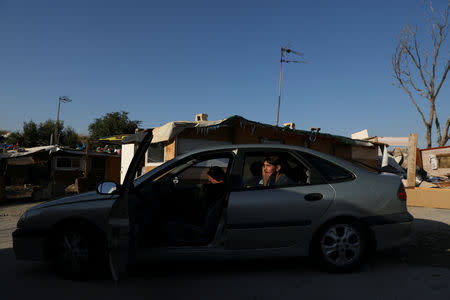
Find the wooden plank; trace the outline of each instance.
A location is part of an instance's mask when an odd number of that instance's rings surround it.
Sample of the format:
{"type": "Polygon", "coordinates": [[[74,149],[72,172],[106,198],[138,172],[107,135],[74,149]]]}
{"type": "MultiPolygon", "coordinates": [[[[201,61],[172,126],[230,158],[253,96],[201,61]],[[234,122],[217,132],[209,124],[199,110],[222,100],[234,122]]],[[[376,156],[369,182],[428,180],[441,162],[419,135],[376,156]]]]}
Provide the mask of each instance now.
{"type": "Polygon", "coordinates": [[[352,145],[351,150],[351,159],[358,160],[372,160],[377,161],[378,157],[378,151],[376,147],[367,147],[355,145],[352,145]]]}
{"type": "Polygon", "coordinates": [[[143,169],[143,174],[147,173],[148,172],[157,167],[158,166],[144,166],[143,169]]]}
{"type": "Polygon", "coordinates": [[[351,134],[351,138],[354,139],[358,139],[362,140],[367,139],[369,138],[368,131],[366,128],[365,130],[364,130],[351,134]]]}
{"type": "Polygon", "coordinates": [[[377,142],[387,144],[390,146],[409,146],[409,137],[377,137],[377,142]]]}
{"type": "Polygon", "coordinates": [[[165,152],[164,157],[164,161],[168,161],[174,158],[176,154],[174,153],[176,152],[175,150],[176,148],[175,139],[171,139],[173,140],[168,141],[165,146],[164,150],[165,152]]]}
{"type": "Polygon", "coordinates": [[[415,187],[416,167],[417,145],[417,134],[414,133],[409,135],[408,150],[408,159],[407,164],[408,168],[407,173],[407,186],[410,187],[415,187]]]}
{"type": "Polygon", "coordinates": [[[106,180],[111,181],[113,181],[117,183],[120,182],[120,170],[121,166],[120,162],[120,157],[107,157],[107,176],[106,180]]]}
{"type": "MultiPolygon", "coordinates": [[[[436,185],[440,187],[441,188],[450,188],[450,181],[447,181],[443,182],[439,182],[433,183],[436,185]]],[[[450,197],[448,198],[450,199],[450,197]]],[[[450,202],[450,200],[448,201],[450,202]]]]}
{"type": "Polygon", "coordinates": [[[429,207],[445,209],[450,209],[450,189],[428,188],[406,188],[407,198],[407,205],[410,206],[429,207]]]}

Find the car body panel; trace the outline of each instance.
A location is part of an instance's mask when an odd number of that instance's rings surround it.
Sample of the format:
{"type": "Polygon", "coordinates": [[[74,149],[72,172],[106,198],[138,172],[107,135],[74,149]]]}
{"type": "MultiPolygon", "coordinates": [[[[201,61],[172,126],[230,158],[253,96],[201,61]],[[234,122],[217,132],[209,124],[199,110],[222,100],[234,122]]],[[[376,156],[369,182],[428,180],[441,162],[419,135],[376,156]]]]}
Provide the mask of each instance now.
{"type": "Polygon", "coordinates": [[[92,191],[88,192],[76,195],[68,196],[54,200],[48,201],[32,207],[31,206],[30,210],[42,209],[47,207],[64,205],[74,203],[78,204],[84,202],[88,201],[89,202],[91,201],[108,200],[118,196],[114,195],[101,195],[99,194],[95,191],[92,191]]]}
{"type": "Polygon", "coordinates": [[[109,196],[108,198],[96,199],[93,196],[90,201],[73,202],[61,203],[57,205],[51,205],[38,208],[34,207],[28,211],[27,217],[27,221],[21,228],[29,230],[46,232],[61,222],[78,219],[81,220],[85,220],[95,225],[106,232],[108,215],[115,200],[119,196],[109,196]]]}
{"type": "Polygon", "coordinates": [[[93,225],[106,235],[108,229],[107,224],[109,213],[114,202],[117,196],[109,196],[108,198],[96,199],[94,193],[89,193],[90,200],[88,201],[84,196],[82,201],[74,203],[73,198],[66,202],[61,201],[57,204],[49,202],[44,204],[50,204],[45,206],[40,205],[33,207],[27,211],[27,216],[25,222],[17,229],[13,233],[13,247],[17,259],[26,260],[47,260],[49,255],[48,250],[49,242],[56,231],[66,224],[79,224],[81,223],[93,225]]]}
{"type": "Polygon", "coordinates": [[[302,186],[255,190],[232,192],[229,198],[228,210],[227,214],[226,247],[234,249],[263,248],[284,247],[293,245],[303,240],[303,234],[310,226],[314,222],[324,214],[333,201],[335,196],[334,191],[329,184],[302,186]],[[323,195],[323,198],[317,201],[308,201],[304,199],[306,194],[319,193],[323,195]]]}
{"type": "Polygon", "coordinates": [[[12,233],[13,239],[13,248],[15,253],[16,259],[20,260],[24,260],[41,261],[47,259],[46,247],[47,239],[46,234],[42,234],[42,232],[34,232],[22,229],[17,229],[12,233]]]}

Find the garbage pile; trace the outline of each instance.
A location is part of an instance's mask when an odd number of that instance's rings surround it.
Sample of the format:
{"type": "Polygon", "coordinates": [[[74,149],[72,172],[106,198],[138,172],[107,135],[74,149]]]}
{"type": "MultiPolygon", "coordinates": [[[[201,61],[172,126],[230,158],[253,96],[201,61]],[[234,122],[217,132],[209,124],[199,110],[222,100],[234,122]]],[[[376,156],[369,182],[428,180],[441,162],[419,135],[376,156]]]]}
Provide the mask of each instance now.
{"type": "MultiPolygon", "coordinates": [[[[450,188],[450,147],[438,147],[440,148],[418,149],[418,158],[416,166],[416,177],[415,182],[416,187],[433,188],[450,188]]],[[[406,179],[407,175],[407,160],[408,152],[406,148],[395,147],[393,151],[388,151],[388,161],[389,165],[381,169],[382,171],[396,174],[402,177],[402,179],[406,179]]]]}

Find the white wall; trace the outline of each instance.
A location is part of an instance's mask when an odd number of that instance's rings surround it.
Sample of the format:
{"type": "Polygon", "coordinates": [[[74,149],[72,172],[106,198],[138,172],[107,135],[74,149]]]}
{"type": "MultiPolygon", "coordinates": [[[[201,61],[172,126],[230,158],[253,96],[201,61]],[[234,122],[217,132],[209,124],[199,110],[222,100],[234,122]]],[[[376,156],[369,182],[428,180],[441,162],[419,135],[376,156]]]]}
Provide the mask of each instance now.
{"type": "Polygon", "coordinates": [[[121,163],[120,180],[121,185],[123,182],[129,166],[137,149],[138,146],[134,144],[123,144],[121,150],[121,163]]]}

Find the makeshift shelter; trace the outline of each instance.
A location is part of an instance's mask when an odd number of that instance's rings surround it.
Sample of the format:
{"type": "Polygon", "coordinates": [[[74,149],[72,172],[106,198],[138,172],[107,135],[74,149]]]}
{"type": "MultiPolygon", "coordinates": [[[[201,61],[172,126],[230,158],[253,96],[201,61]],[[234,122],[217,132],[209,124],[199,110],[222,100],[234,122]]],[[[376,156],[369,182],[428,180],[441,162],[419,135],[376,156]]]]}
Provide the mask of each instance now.
{"type": "Polygon", "coordinates": [[[63,148],[51,153],[51,168],[50,166],[53,189],[52,194],[55,196],[63,195],[68,192],[76,193],[94,190],[97,184],[103,181],[119,181],[120,160],[120,156],[116,154],[91,151],[80,151],[63,148]],[[68,190],[69,185],[74,185],[68,190]]]}
{"type": "Polygon", "coordinates": [[[441,147],[422,149],[419,150],[420,154],[421,162],[423,168],[429,175],[439,177],[446,178],[448,181],[450,178],[450,146],[445,147],[441,147]]]}
{"type": "MultiPolygon", "coordinates": [[[[106,180],[119,181],[120,167],[120,156],[115,154],[76,150],[54,146],[43,146],[30,148],[20,149],[16,151],[9,151],[5,153],[0,153],[0,199],[31,198],[35,200],[48,199],[64,195],[68,186],[74,184],[78,178],[84,178],[81,190],[86,191],[90,189],[94,189],[97,183],[106,180]]],[[[77,183],[75,193],[80,190],[77,183]]]]}
{"type": "Polygon", "coordinates": [[[28,198],[33,196],[38,189],[51,196],[49,192],[46,188],[48,184],[50,174],[48,166],[49,155],[51,151],[54,151],[58,148],[55,146],[40,146],[42,147],[20,148],[16,150],[0,153],[0,201],[3,199],[28,198]]]}
{"type": "MultiPolygon", "coordinates": [[[[348,160],[356,161],[369,168],[376,169],[378,165],[377,157],[378,153],[376,143],[319,132],[316,128],[309,131],[295,129],[295,124],[291,123],[284,127],[280,127],[248,120],[240,116],[233,116],[219,121],[207,121],[207,115],[203,114],[201,118],[196,117],[196,121],[175,121],[156,128],[151,128],[153,135],[152,143],[146,155],[144,173],[168,160],[172,159],[176,156],[196,149],[213,146],[232,144],[269,144],[267,143],[293,145],[306,147],[339,157],[348,160]]],[[[129,164],[143,133],[139,132],[123,139],[121,171],[121,182],[124,177],[129,164]]]]}

